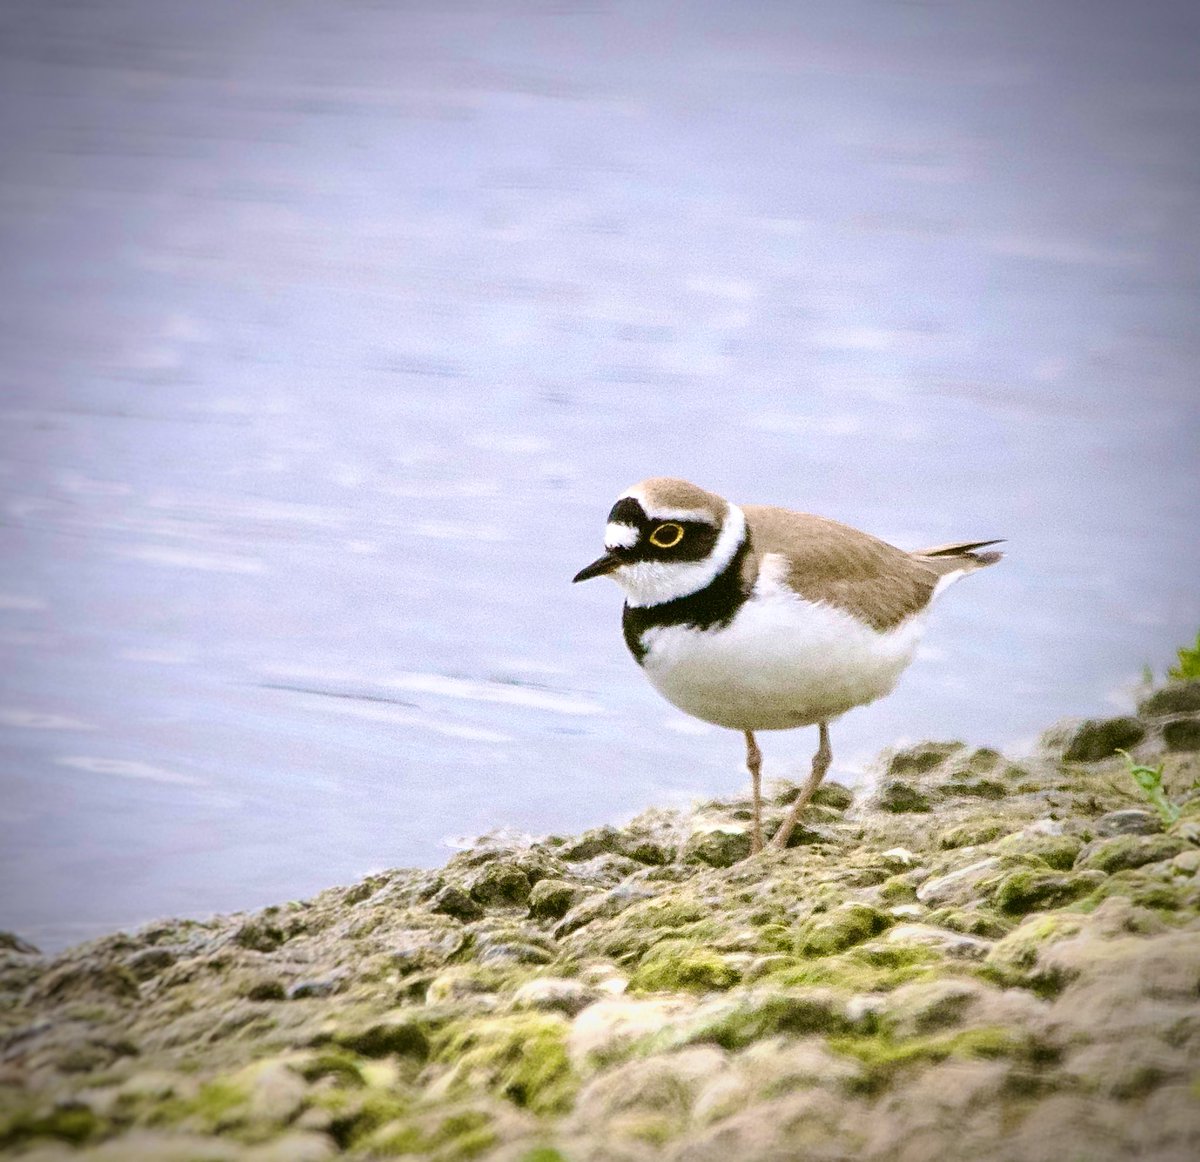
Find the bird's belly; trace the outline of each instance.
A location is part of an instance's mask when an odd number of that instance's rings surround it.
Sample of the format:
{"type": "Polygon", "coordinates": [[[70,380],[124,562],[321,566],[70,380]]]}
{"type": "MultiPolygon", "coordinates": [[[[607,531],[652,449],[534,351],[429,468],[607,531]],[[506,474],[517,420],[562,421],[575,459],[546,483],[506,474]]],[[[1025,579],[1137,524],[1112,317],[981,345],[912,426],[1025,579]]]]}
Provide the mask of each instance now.
{"type": "Polygon", "coordinates": [[[748,601],[728,625],[704,631],[684,626],[656,627],[645,634],[644,670],[655,688],[678,708],[700,719],[737,730],[789,729],[828,720],[889,693],[911,659],[925,620],[919,614],[884,634],[834,607],[783,595],[748,601]]]}

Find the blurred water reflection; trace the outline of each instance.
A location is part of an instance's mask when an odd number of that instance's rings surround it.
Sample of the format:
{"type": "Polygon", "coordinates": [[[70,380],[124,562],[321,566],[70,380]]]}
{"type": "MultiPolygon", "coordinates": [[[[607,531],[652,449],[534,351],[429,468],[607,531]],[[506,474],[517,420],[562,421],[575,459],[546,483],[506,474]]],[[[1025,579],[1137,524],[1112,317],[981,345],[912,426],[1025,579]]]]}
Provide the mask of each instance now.
{"type": "MultiPolygon", "coordinates": [[[[638,676],[619,639],[617,591],[567,584],[598,547],[604,514],[617,490],[646,474],[679,474],[739,499],[787,504],[842,518],[909,547],[964,537],[1009,537],[1007,563],[948,596],[916,666],[890,701],[848,716],[837,734],[841,778],[896,738],[947,735],[1014,744],[1060,714],[1102,711],[1148,660],[1159,668],[1199,621],[1197,536],[1197,15],[1192,3],[691,3],[210,2],[17,0],[0,17],[3,423],[0,432],[0,923],[49,946],[152,916],[266,904],[386,865],[440,860],[445,837],[505,824],[540,831],[581,826],[659,802],[741,787],[738,740],[676,714],[638,676]]],[[[769,735],[766,760],[776,774],[806,765],[811,738],[769,735]]]]}

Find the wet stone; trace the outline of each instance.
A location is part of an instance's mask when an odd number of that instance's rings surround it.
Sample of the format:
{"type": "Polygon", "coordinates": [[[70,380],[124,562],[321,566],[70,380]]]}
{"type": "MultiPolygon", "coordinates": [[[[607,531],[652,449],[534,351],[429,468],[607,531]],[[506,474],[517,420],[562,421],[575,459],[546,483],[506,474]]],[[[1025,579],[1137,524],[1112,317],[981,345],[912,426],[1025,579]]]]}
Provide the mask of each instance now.
{"type": "Polygon", "coordinates": [[[1136,718],[1126,716],[1108,719],[1089,719],[1078,724],[1067,742],[1063,755],[1064,760],[1072,762],[1096,762],[1112,757],[1118,749],[1128,749],[1138,744],[1146,735],[1145,725],[1136,718]]]}

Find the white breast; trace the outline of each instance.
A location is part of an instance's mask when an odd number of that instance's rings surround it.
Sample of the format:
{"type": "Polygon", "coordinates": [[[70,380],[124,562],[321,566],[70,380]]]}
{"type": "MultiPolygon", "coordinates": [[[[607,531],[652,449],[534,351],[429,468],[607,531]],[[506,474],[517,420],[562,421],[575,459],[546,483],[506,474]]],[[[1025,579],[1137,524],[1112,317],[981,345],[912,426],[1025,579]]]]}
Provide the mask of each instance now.
{"type": "Polygon", "coordinates": [[[909,618],[884,634],[835,607],[802,599],[783,582],[787,561],[773,554],[765,557],[753,594],[727,626],[704,631],[680,625],[650,629],[642,640],[648,648],[642,665],[657,691],[682,710],[700,719],[738,730],[787,729],[829,720],[889,693],[910,661],[924,627],[924,613],[909,618]]]}

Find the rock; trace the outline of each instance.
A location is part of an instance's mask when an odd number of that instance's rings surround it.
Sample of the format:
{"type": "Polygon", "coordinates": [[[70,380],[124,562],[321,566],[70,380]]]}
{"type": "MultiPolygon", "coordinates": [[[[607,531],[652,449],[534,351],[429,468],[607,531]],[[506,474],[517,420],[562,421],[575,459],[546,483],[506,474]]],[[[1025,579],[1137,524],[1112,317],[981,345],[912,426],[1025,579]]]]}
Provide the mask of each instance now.
{"type": "Polygon", "coordinates": [[[336,976],[317,979],[301,980],[289,986],[286,994],[287,1000],[298,1000],[327,998],[340,991],[345,985],[344,977],[336,976]]]}
{"type": "Polygon", "coordinates": [[[948,978],[940,981],[919,982],[903,986],[887,996],[876,1013],[877,1026],[896,1039],[920,1036],[962,1024],[972,1009],[978,1006],[983,996],[991,990],[980,982],[958,978],[948,978]]]}
{"type": "Polygon", "coordinates": [[[50,969],[33,988],[32,1000],[61,1002],[91,998],[134,999],[139,993],[137,980],[126,966],[109,963],[97,958],[86,958],[78,961],[68,961],[50,969]]]}
{"type": "Polygon", "coordinates": [[[1154,717],[1200,711],[1200,679],[1187,681],[1175,681],[1152,693],[1138,705],[1138,714],[1144,717],[1154,717]]]}
{"type": "Polygon", "coordinates": [[[477,963],[486,966],[517,965],[540,965],[550,963],[554,958],[554,951],[546,946],[535,934],[524,935],[518,932],[504,932],[483,935],[476,941],[475,956],[477,963]]]}
{"type": "Polygon", "coordinates": [[[513,1007],[520,1009],[531,1009],[548,1012],[559,1012],[572,1017],[600,999],[602,994],[600,990],[577,980],[561,978],[539,978],[528,982],[519,987],[513,997],[513,1007]]]}
{"type": "Polygon", "coordinates": [[[808,957],[826,956],[843,950],[883,931],[892,923],[891,916],[862,902],[842,905],[828,912],[815,915],[801,925],[798,934],[796,947],[799,954],[808,957]]]}
{"type": "Polygon", "coordinates": [[[885,778],[880,781],[871,799],[871,804],[880,810],[896,813],[924,813],[932,810],[931,799],[910,783],[896,778],[885,778]]]}
{"type": "Polygon", "coordinates": [[[980,895],[981,885],[997,876],[1003,860],[996,856],[989,856],[940,876],[927,879],[917,887],[916,894],[918,901],[930,907],[952,903],[963,903],[980,895]]]}
{"type": "Polygon", "coordinates": [[[466,965],[451,969],[435,977],[428,985],[426,991],[426,1002],[431,1005],[486,1001],[485,1007],[490,1008],[494,1003],[495,986],[494,973],[484,971],[476,966],[466,965]]]}
{"type": "Polygon", "coordinates": [[[963,752],[966,748],[964,743],[957,741],[927,742],[894,752],[889,758],[886,769],[888,775],[902,778],[925,774],[942,765],[946,760],[963,752]]]}
{"type": "Polygon", "coordinates": [[[673,855],[673,846],[641,828],[620,829],[612,827],[603,827],[585,832],[576,840],[565,844],[558,852],[560,858],[570,861],[582,861],[608,854],[619,855],[642,864],[659,865],[669,862],[673,855]]]}
{"type": "Polygon", "coordinates": [[[831,989],[785,989],[757,986],[751,989],[706,1004],[679,1024],[663,1042],[669,1045],[711,1043],[728,1050],[738,1050],[766,1038],[781,1035],[799,1036],[818,1033],[829,1035],[845,1032],[850,1027],[844,1003],[831,989]]]}
{"type": "Polygon", "coordinates": [[[1097,869],[1109,874],[1173,858],[1191,846],[1181,838],[1163,835],[1149,835],[1127,834],[1094,841],[1081,850],[1075,864],[1078,869],[1097,869]]]}
{"type": "MultiPolygon", "coordinates": [[[[1127,810],[1137,794],[1119,761],[1099,770],[1040,754],[1018,768],[996,751],[930,743],[893,756],[883,777],[921,797],[930,811],[875,810],[832,787],[799,849],[758,859],[693,858],[660,863],[690,832],[748,836],[749,804],[741,798],[684,812],[649,812],[625,825],[554,842],[493,835],[434,870],[395,871],[262,913],[160,923],[43,958],[0,940],[0,1153],[36,1162],[316,1162],[327,1157],[426,1157],[432,1162],[699,1162],[985,1158],[1054,1162],[1066,1146],[1099,1161],[1200,1156],[1195,1100],[1200,884],[1200,794],[1184,791],[1200,769],[1191,752],[1166,752],[1162,731],[1190,710],[1149,718],[1138,761],[1160,763],[1182,818],[1165,832],[1152,812],[1127,810]]],[[[783,811],[794,788],[772,789],[766,827],[783,811]]]]}
{"type": "Polygon", "coordinates": [[[287,997],[287,988],[283,981],[276,977],[257,977],[248,981],[242,991],[242,995],[248,1000],[259,1002],[281,1001],[287,997]]]}
{"type": "Polygon", "coordinates": [[[585,892],[580,886],[556,879],[544,879],[533,887],[529,900],[529,913],[532,917],[545,920],[560,919],[584,896],[585,892]]]}
{"type": "Polygon", "coordinates": [[[708,992],[730,988],[741,978],[741,972],[729,958],[694,942],[683,940],[661,942],[649,951],[630,980],[631,989],[644,992],[675,991],[708,992]]]}
{"type": "Polygon", "coordinates": [[[249,1115],[253,1120],[283,1125],[291,1121],[304,1105],[307,1097],[307,1084],[286,1062],[279,1060],[269,1060],[251,1067],[247,1081],[249,1092],[249,1115]]]}
{"type": "Polygon", "coordinates": [[[583,1010],[571,1025],[568,1041],[570,1057],[576,1068],[586,1072],[624,1058],[636,1045],[648,1042],[655,1036],[672,1027],[692,1008],[694,1003],[677,998],[617,998],[600,1001],[583,1010]]]}
{"type": "Polygon", "coordinates": [[[554,929],[554,938],[559,939],[596,920],[615,916],[639,901],[653,898],[656,892],[642,884],[625,882],[605,892],[591,896],[569,911],[554,929]]]}
{"type": "Polygon", "coordinates": [[[897,925],[887,932],[885,939],[887,943],[935,949],[954,959],[978,960],[984,958],[992,948],[992,941],[926,924],[909,923],[897,925]]]}
{"type": "Polygon", "coordinates": [[[450,916],[465,923],[480,919],[484,914],[484,908],[465,891],[456,885],[447,885],[434,896],[429,908],[433,912],[450,916]]]}
{"type": "Polygon", "coordinates": [[[702,1087],[725,1068],[725,1056],[713,1047],[697,1046],[643,1060],[630,1061],[592,1080],[579,1094],[573,1119],[580,1127],[595,1126],[610,1135],[621,1132],[622,1126],[646,1126],[646,1121],[630,1119],[629,1115],[656,1115],[653,1123],[659,1130],[677,1133],[687,1126],[695,1099],[702,1087]]]}
{"type": "Polygon", "coordinates": [[[1066,740],[1063,759],[1069,762],[1096,762],[1112,757],[1118,749],[1129,749],[1140,743],[1146,734],[1145,725],[1136,718],[1126,716],[1108,719],[1091,719],[1080,722],[1066,740]]]}
{"type": "Polygon", "coordinates": [[[137,980],[144,981],[152,979],[176,963],[177,957],[173,952],[165,948],[148,948],[133,954],[124,961],[125,965],[137,980]]]}
{"type": "Polygon", "coordinates": [[[429,1038],[424,1023],[414,1014],[400,1012],[395,1015],[359,1026],[342,1029],[334,1033],[333,1039],[336,1044],[367,1057],[376,1058],[394,1055],[423,1061],[428,1057],[430,1050],[429,1038]]]}
{"type": "Polygon", "coordinates": [[[41,954],[36,947],[24,940],[14,933],[7,931],[0,931],[0,951],[15,953],[25,956],[36,956],[41,954]]]}
{"type": "Polygon", "coordinates": [[[1097,819],[1094,828],[1097,835],[1104,836],[1112,836],[1128,834],[1149,835],[1163,831],[1162,819],[1155,812],[1139,809],[1122,809],[1109,812],[1097,819]]]}
{"type": "Polygon", "coordinates": [[[470,889],[471,898],[486,907],[520,907],[528,902],[531,891],[529,879],[524,871],[510,863],[503,861],[496,861],[487,865],[484,870],[473,882],[470,889]]]}
{"type": "Polygon", "coordinates": [[[1007,828],[1003,823],[982,821],[975,821],[951,827],[940,833],[937,841],[939,847],[946,850],[987,843],[1006,834],[1007,828]]]}
{"type": "Polygon", "coordinates": [[[245,921],[233,935],[233,942],[244,948],[260,952],[271,952],[280,946],[286,938],[284,932],[276,925],[264,919],[256,918],[245,921]]]}
{"type": "Polygon", "coordinates": [[[1104,881],[1104,873],[1094,871],[1083,871],[1072,873],[1039,872],[1031,870],[1020,870],[1011,873],[1001,880],[995,891],[995,903],[1000,910],[1009,914],[1023,914],[1031,911],[1059,907],[1072,902],[1094,891],[1104,881]]]}
{"type": "Polygon", "coordinates": [[[1162,732],[1164,742],[1168,750],[1174,752],[1192,752],[1200,750],[1200,718],[1186,718],[1168,722],[1163,725],[1162,732]]]}
{"type": "Polygon", "coordinates": [[[717,868],[729,867],[750,855],[751,845],[750,825],[744,823],[729,821],[703,821],[697,823],[685,844],[683,852],[683,861],[692,863],[701,862],[717,868]]]}

